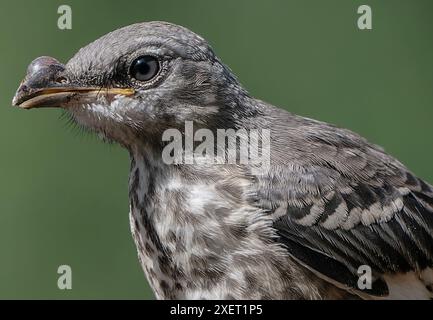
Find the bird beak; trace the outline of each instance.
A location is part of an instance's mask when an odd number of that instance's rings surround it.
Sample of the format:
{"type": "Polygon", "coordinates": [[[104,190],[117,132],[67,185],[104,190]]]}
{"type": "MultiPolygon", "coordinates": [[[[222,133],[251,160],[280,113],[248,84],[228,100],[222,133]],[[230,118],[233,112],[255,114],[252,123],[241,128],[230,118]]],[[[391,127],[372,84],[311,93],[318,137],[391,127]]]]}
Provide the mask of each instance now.
{"type": "Polygon", "coordinates": [[[64,74],[65,66],[52,57],[40,57],[35,60],[29,65],[26,76],[20,85],[13,99],[12,104],[21,108],[26,109],[46,107],[63,107],[72,102],[91,102],[96,100],[99,95],[109,98],[119,95],[129,96],[135,93],[134,89],[126,88],[114,88],[84,87],[70,84],[67,78],[64,74]]]}

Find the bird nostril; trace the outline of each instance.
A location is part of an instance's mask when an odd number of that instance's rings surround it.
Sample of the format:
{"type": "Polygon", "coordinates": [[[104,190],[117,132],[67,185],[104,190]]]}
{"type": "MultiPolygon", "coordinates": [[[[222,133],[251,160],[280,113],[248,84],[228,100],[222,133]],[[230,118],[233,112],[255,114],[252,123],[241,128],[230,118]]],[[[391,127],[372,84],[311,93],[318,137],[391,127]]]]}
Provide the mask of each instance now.
{"type": "Polygon", "coordinates": [[[20,89],[21,91],[26,92],[28,91],[28,86],[24,84],[21,84],[20,89]]]}
{"type": "Polygon", "coordinates": [[[68,83],[68,81],[66,77],[62,76],[61,76],[57,78],[56,78],[55,82],[62,84],[64,84],[68,83]]]}

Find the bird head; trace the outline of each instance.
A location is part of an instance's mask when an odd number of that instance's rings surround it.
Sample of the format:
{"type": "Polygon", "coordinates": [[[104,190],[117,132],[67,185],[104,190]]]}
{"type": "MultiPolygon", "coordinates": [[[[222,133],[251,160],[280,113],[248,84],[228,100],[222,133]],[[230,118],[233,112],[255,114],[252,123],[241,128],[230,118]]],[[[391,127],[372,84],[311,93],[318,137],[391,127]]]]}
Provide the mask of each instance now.
{"type": "Polygon", "coordinates": [[[240,97],[246,94],[228,68],[220,62],[207,42],[201,37],[183,27],[163,22],[149,22],[131,25],[114,31],[96,40],[80,50],[65,65],[50,57],[39,57],[29,65],[26,76],[17,91],[12,104],[25,109],[45,107],[59,107],[65,109],[77,123],[109,139],[127,145],[138,139],[150,139],[152,134],[161,134],[165,129],[183,127],[185,121],[192,121],[204,127],[210,127],[219,122],[230,123],[229,119],[221,118],[234,116],[227,108],[235,108],[240,97]]]}

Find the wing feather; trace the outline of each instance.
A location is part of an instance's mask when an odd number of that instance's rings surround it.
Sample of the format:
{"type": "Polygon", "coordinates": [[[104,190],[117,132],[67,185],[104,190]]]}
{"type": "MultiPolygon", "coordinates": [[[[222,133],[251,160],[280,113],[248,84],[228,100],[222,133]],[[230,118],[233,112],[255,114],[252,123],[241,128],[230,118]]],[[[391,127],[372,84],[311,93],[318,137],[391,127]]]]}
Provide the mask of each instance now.
{"type": "Polygon", "coordinates": [[[288,254],[305,266],[333,282],[357,291],[358,267],[365,265],[371,266],[376,286],[368,293],[379,295],[389,294],[385,279],[396,279],[397,275],[413,272],[419,275],[433,267],[433,190],[431,186],[414,175],[402,164],[379,148],[353,132],[324,123],[292,115],[273,109],[267,121],[280,130],[272,137],[270,169],[259,175],[255,175],[255,192],[258,206],[269,213],[279,237],[278,239],[287,249],[288,254]]]}

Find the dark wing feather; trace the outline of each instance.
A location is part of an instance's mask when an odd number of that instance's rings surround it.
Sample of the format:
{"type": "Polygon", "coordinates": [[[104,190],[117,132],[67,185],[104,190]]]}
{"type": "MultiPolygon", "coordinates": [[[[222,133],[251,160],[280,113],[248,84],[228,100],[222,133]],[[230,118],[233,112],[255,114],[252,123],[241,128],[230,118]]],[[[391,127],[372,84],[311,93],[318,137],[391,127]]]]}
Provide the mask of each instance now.
{"type": "Polygon", "coordinates": [[[330,198],[319,198],[320,206],[308,205],[301,207],[287,205],[285,214],[276,218],[274,225],[280,237],[280,241],[286,246],[291,255],[312,269],[350,288],[356,288],[358,277],[357,271],[362,264],[372,267],[376,282],[369,294],[383,295],[388,292],[379,275],[422,270],[433,265],[433,199],[429,194],[402,188],[402,191],[388,193],[383,189],[366,185],[359,186],[352,189],[351,193],[344,193],[334,190],[330,198]]]}
{"type": "Polygon", "coordinates": [[[433,266],[433,192],[430,186],[410,173],[402,164],[355,134],[320,123],[306,121],[289,137],[273,140],[273,147],[278,157],[273,156],[271,170],[256,179],[259,205],[271,214],[281,243],[287,248],[289,254],[308,268],[345,287],[357,289],[358,269],[362,264],[372,267],[374,279],[373,288],[367,293],[375,295],[386,295],[388,290],[380,275],[420,270],[433,266]],[[291,141],[295,135],[299,141],[291,141]],[[291,143],[289,151],[287,141],[291,143]],[[280,150],[287,150],[286,155],[280,150]]]}

